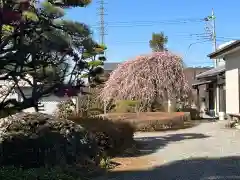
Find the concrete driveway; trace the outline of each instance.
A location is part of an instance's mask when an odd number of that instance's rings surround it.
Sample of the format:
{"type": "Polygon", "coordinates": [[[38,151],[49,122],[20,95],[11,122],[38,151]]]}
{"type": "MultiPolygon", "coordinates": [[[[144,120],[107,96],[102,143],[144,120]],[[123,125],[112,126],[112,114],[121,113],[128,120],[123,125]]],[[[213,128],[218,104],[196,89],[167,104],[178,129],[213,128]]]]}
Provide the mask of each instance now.
{"type": "Polygon", "coordinates": [[[137,140],[143,142],[145,145],[141,148],[142,153],[141,156],[146,155],[150,157],[154,160],[149,168],[130,171],[123,170],[125,171],[111,172],[108,176],[97,178],[100,180],[236,180],[240,180],[240,130],[226,129],[223,125],[227,122],[206,122],[192,128],[188,129],[169,132],[147,133],[137,133],[135,136],[137,140]]]}

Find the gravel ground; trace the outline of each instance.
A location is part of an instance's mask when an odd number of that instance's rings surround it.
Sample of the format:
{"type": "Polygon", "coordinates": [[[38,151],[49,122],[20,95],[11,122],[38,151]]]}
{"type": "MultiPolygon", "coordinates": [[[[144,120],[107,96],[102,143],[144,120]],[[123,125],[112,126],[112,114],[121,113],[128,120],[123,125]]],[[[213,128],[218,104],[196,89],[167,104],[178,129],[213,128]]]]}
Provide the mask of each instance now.
{"type": "Polygon", "coordinates": [[[152,164],[152,167],[142,170],[110,172],[108,176],[97,178],[97,180],[236,180],[240,180],[240,130],[227,129],[223,126],[226,122],[213,122],[203,123],[193,128],[169,132],[141,133],[136,133],[135,137],[139,141],[144,142],[146,146],[142,149],[142,153],[149,156],[155,160],[152,164]]]}

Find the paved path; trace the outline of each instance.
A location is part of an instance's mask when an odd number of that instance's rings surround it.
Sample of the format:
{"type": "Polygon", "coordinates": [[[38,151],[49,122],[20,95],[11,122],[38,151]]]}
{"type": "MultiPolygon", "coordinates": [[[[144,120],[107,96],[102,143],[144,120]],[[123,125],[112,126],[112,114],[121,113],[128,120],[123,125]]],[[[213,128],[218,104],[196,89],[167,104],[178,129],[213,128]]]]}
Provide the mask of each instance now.
{"type": "Polygon", "coordinates": [[[136,134],[136,139],[145,142],[146,146],[142,149],[142,153],[154,159],[151,168],[131,171],[113,172],[106,177],[99,178],[99,180],[216,180],[214,179],[223,180],[240,180],[240,130],[226,129],[221,121],[220,122],[203,123],[193,128],[171,132],[145,133],[140,133],[136,134]]]}

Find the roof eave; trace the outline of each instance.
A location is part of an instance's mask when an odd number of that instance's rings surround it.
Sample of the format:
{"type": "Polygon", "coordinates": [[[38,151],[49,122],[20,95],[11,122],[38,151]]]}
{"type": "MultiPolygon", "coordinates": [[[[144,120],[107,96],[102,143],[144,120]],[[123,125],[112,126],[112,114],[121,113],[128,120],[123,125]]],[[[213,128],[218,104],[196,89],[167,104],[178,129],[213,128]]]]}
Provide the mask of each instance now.
{"type": "Polygon", "coordinates": [[[202,85],[208,84],[212,82],[213,81],[207,80],[199,82],[197,82],[192,84],[192,87],[196,87],[202,85]]]}
{"type": "Polygon", "coordinates": [[[199,74],[195,76],[197,80],[199,80],[207,78],[211,78],[215,77],[220,74],[225,72],[225,65],[223,65],[218,67],[217,67],[204,72],[199,74]]]}
{"type": "Polygon", "coordinates": [[[207,56],[211,59],[223,58],[224,56],[235,50],[240,47],[240,40],[238,40],[234,42],[214,52],[208,55],[207,56]]]}

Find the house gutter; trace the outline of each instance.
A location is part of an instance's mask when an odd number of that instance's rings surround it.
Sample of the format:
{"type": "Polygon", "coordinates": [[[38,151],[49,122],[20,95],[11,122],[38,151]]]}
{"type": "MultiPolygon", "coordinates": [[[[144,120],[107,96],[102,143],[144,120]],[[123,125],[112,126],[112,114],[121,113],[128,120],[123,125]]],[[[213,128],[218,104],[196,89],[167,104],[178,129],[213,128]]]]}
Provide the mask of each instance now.
{"type": "Polygon", "coordinates": [[[234,42],[214,52],[208,55],[209,58],[211,59],[215,59],[219,56],[232,50],[240,46],[240,40],[238,40],[234,42]]]}

